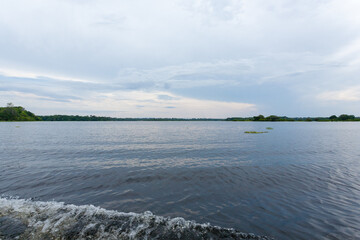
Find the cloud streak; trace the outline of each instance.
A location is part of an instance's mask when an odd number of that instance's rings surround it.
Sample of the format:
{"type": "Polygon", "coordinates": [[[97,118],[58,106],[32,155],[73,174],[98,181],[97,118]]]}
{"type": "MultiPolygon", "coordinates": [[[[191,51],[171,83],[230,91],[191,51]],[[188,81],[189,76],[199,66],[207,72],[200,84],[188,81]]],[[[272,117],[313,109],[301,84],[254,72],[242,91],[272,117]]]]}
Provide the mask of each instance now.
{"type": "Polygon", "coordinates": [[[256,105],[248,103],[231,102],[207,100],[203,100],[175,95],[170,92],[155,90],[147,90],[112,87],[108,84],[96,84],[89,82],[67,81],[45,77],[36,78],[34,73],[31,78],[23,78],[24,74],[17,77],[0,76],[0,81],[3,83],[0,88],[0,101],[14,102],[20,105],[29,106],[39,114],[73,114],[77,111],[83,114],[104,114],[116,117],[181,117],[190,118],[194,117],[211,118],[224,118],[235,113],[240,114],[250,114],[256,111],[256,105]],[[50,106],[51,110],[49,108],[43,106],[50,106]]]}
{"type": "Polygon", "coordinates": [[[120,111],[124,114],[160,116],[182,114],[187,117],[192,113],[204,114],[202,109],[206,109],[208,116],[223,115],[249,115],[257,111],[266,114],[278,113],[288,115],[297,111],[295,115],[327,115],[345,108],[353,114],[360,114],[358,106],[347,106],[345,102],[356,102],[359,81],[360,67],[360,32],[360,1],[322,0],[276,0],[272,1],[260,0],[249,1],[241,0],[177,0],[173,1],[157,0],[149,2],[144,0],[126,1],[107,0],[101,1],[39,0],[31,2],[24,0],[3,1],[0,11],[0,84],[2,105],[11,100],[17,104],[26,103],[29,109],[35,108],[42,113],[51,113],[51,109],[61,112],[82,112],[99,111],[103,108],[109,111],[120,111]],[[218,108],[205,107],[205,102],[218,108]],[[118,106],[115,110],[106,104],[118,106]],[[228,109],[220,114],[219,108],[228,109]],[[331,101],[338,101],[335,107],[331,101]]]}
{"type": "Polygon", "coordinates": [[[355,102],[360,101],[360,87],[359,85],[357,86],[353,86],[353,87],[341,90],[331,91],[324,92],[318,95],[318,97],[320,100],[327,101],[338,101],[351,102],[355,102]]]}

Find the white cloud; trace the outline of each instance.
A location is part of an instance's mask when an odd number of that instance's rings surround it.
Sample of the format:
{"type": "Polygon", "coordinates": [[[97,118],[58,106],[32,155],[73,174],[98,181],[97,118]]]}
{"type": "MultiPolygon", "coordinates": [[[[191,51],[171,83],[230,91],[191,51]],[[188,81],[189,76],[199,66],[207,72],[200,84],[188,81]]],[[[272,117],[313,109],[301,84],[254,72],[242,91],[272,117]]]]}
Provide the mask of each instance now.
{"type": "Polygon", "coordinates": [[[353,86],[353,87],[341,90],[331,91],[327,91],[322,93],[317,96],[318,99],[325,101],[342,101],[349,102],[360,101],[360,86],[353,86]]]}
{"type": "Polygon", "coordinates": [[[26,71],[18,70],[16,69],[0,68],[0,75],[8,77],[24,78],[35,79],[44,78],[55,79],[58,81],[67,81],[74,82],[93,83],[97,83],[94,81],[92,81],[84,79],[69,77],[56,75],[52,74],[42,73],[37,73],[26,71]]]}
{"type": "MultiPolygon", "coordinates": [[[[126,1],[108,0],[101,1],[45,0],[13,0],[2,2],[0,10],[0,73],[10,79],[2,78],[0,88],[25,92],[65,101],[76,100],[63,107],[81,110],[81,99],[89,99],[96,90],[100,94],[110,94],[120,90],[150,92],[177,93],[176,97],[187,96],[193,101],[200,96],[197,91],[202,91],[202,99],[236,102],[255,102],[265,108],[276,109],[285,113],[292,110],[305,93],[314,97],[322,88],[325,93],[317,100],[328,98],[347,99],[342,94],[334,93],[332,89],[344,89],[349,86],[358,84],[360,60],[360,0],[342,0],[222,0],[178,0],[174,1],[160,0],[149,1],[143,0],[126,1]],[[31,82],[11,83],[13,77],[32,79],[50,78],[49,82],[31,82]],[[269,96],[280,98],[279,89],[292,92],[270,105],[269,96]],[[222,88],[223,96],[218,96],[217,87],[222,88]],[[255,89],[265,86],[260,95],[255,89]],[[52,80],[65,82],[54,84],[52,80]],[[69,97],[77,95],[77,99],[69,97]]],[[[356,94],[351,92],[344,94],[350,99],[357,99],[356,94]]],[[[181,107],[165,109],[170,113],[181,107]]]]}
{"type": "Polygon", "coordinates": [[[357,39],[342,47],[336,52],[332,55],[330,56],[330,60],[344,63],[346,65],[344,69],[344,70],[351,71],[358,71],[360,66],[360,38],[357,39]]]}
{"type": "Polygon", "coordinates": [[[232,102],[227,102],[207,100],[202,100],[178,96],[167,92],[122,91],[119,91],[108,94],[95,95],[85,100],[75,100],[74,102],[80,106],[84,106],[89,112],[92,109],[117,112],[121,113],[117,116],[136,117],[185,117],[190,118],[195,117],[218,118],[223,118],[236,115],[239,116],[247,116],[254,113],[257,110],[255,104],[232,102]],[[164,99],[158,96],[167,96],[170,98],[164,99]]]}
{"type": "Polygon", "coordinates": [[[85,80],[79,81],[76,79],[50,78],[44,79],[44,76],[39,77],[39,74],[5,70],[1,71],[7,75],[1,76],[0,97],[0,102],[4,105],[8,102],[12,102],[17,105],[21,105],[38,114],[78,114],[79,112],[83,114],[100,114],[117,117],[167,117],[190,118],[194,117],[211,118],[223,118],[231,116],[247,116],[254,113],[257,109],[255,104],[239,102],[234,102],[207,100],[203,100],[177,95],[167,91],[162,91],[154,89],[131,89],[112,86],[111,84],[103,84],[90,82],[85,80]]]}
{"type": "Polygon", "coordinates": [[[34,111],[39,114],[72,114],[77,111],[86,114],[92,114],[107,113],[106,115],[117,117],[167,117],[190,118],[224,118],[234,116],[248,116],[254,114],[257,110],[256,105],[247,103],[229,102],[206,100],[202,100],[178,96],[167,92],[122,91],[117,91],[109,93],[99,94],[93,93],[85,99],[75,99],[63,102],[59,101],[54,101],[55,99],[34,94],[14,91],[1,91],[0,102],[10,102],[27,107],[29,111],[34,111]],[[46,112],[40,109],[46,106],[51,106],[51,109],[46,109],[46,112]],[[165,99],[160,97],[165,95],[169,97],[165,99]]]}

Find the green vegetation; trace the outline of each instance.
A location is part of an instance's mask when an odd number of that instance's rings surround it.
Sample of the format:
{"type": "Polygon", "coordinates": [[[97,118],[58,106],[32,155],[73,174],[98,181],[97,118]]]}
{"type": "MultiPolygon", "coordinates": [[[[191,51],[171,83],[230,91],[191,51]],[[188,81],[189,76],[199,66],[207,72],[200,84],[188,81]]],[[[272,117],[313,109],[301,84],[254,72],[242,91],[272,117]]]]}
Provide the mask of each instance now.
{"type": "Polygon", "coordinates": [[[272,127],[268,127],[265,129],[272,130],[274,129],[272,127]]]}
{"type": "MultiPolygon", "coordinates": [[[[336,118],[333,118],[333,121],[355,121],[356,119],[354,115],[349,115],[343,114],[338,117],[336,118]]],[[[337,117],[334,115],[333,115],[333,116],[337,117]]],[[[359,122],[359,119],[358,120],[359,122]]]]}
{"type": "Polygon", "coordinates": [[[42,116],[38,116],[44,121],[273,121],[271,122],[278,121],[300,121],[304,122],[311,121],[360,121],[360,117],[354,117],[354,115],[348,115],[344,114],[337,117],[334,115],[328,118],[326,117],[317,117],[313,118],[309,117],[303,117],[291,118],[284,116],[280,116],[272,115],[265,117],[262,115],[251,117],[244,118],[238,117],[223,119],[196,118],[187,118],[189,119],[183,118],[119,118],[99,116],[89,115],[91,116],[67,115],[58,115],[42,116]],[[335,118],[332,117],[335,116],[335,118]]]}
{"type": "Polygon", "coordinates": [[[259,132],[255,131],[246,131],[243,133],[251,134],[255,134],[268,133],[267,131],[263,131],[259,132]]]}
{"type": "MultiPolygon", "coordinates": [[[[352,115],[343,114],[339,116],[333,115],[329,117],[300,117],[290,118],[285,116],[281,116],[271,115],[267,117],[260,115],[252,117],[235,117],[224,119],[196,118],[118,118],[99,116],[89,115],[91,116],[68,115],[57,115],[41,116],[37,116],[31,112],[26,110],[20,106],[15,106],[11,103],[8,103],[6,107],[0,107],[0,121],[68,121],[269,121],[273,122],[278,121],[296,121],[305,122],[316,121],[320,122],[337,121],[360,121],[360,117],[356,117],[352,115]]],[[[262,132],[247,132],[250,133],[264,133],[262,132]]],[[[268,130],[272,130],[273,128],[267,127],[268,130]]]]}
{"type": "Polygon", "coordinates": [[[49,116],[40,116],[40,118],[44,121],[113,121],[113,118],[109,117],[101,117],[90,115],[92,116],[88,116],[70,115],[53,115],[49,116]]]}
{"type": "Polygon", "coordinates": [[[333,115],[329,117],[298,117],[292,118],[284,116],[280,116],[272,115],[265,117],[262,115],[260,115],[252,117],[247,117],[243,118],[241,117],[237,117],[227,118],[226,121],[269,121],[274,122],[287,121],[308,122],[315,121],[319,122],[340,121],[360,121],[360,117],[356,117],[352,115],[343,114],[338,117],[335,115],[333,115]]]}
{"type": "Polygon", "coordinates": [[[12,103],[8,103],[6,107],[0,107],[0,121],[38,121],[42,119],[38,117],[34,114],[33,113],[26,110],[22,107],[18,106],[14,106],[12,103]]]}
{"type": "Polygon", "coordinates": [[[198,118],[185,119],[183,118],[119,118],[107,117],[90,115],[90,116],[68,115],[52,115],[50,116],[40,116],[40,118],[44,121],[224,121],[224,119],[218,119],[198,118]]]}

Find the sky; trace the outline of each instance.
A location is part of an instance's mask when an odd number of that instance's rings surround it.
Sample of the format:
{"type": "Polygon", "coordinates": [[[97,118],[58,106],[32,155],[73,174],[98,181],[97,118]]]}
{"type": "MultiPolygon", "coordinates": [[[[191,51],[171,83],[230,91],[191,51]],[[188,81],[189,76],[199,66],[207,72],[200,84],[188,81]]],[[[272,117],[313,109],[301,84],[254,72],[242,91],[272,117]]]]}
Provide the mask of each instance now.
{"type": "Polygon", "coordinates": [[[65,114],[122,117],[166,117],[203,118],[246,117],[260,114],[267,115],[272,114],[291,117],[324,116],[347,114],[360,116],[360,0],[155,0],[151,1],[143,0],[122,1],[114,0],[0,0],[0,105],[5,106],[9,102],[22,106],[38,115],[65,114]]]}

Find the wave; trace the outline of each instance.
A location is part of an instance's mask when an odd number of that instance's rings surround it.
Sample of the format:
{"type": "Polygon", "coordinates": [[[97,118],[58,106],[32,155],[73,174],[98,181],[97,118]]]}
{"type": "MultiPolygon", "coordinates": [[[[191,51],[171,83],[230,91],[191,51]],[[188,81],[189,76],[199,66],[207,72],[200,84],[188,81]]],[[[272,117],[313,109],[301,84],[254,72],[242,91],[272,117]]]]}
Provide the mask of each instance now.
{"type": "Polygon", "coordinates": [[[12,198],[8,197],[0,197],[0,239],[12,239],[16,238],[21,239],[271,239],[265,236],[257,236],[253,234],[243,233],[233,229],[219,227],[208,224],[199,224],[193,221],[188,221],[181,218],[168,218],[154,215],[150,212],[145,212],[141,214],[133,213],[125,213],[116,211],[108,210],[90,205],[85,205],[79,206],[52,201],[46,202],[12,198]]]}

